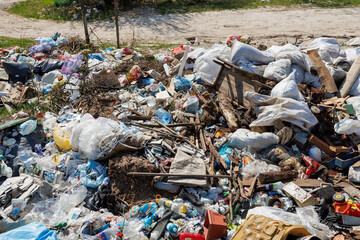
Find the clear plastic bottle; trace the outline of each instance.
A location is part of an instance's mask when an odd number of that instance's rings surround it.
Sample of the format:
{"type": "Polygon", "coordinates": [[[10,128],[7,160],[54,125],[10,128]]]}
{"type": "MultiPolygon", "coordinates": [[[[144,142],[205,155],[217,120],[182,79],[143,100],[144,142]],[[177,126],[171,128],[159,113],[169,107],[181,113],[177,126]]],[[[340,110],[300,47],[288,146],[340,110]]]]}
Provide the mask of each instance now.
{"type": "Polygon", "coordinates": [[[161,108],[159,108],[159,109],[155,111],[155,115],[159,120],[161,122],[164,124],[169,124],[172,120],[170,113],[161,108]]]}

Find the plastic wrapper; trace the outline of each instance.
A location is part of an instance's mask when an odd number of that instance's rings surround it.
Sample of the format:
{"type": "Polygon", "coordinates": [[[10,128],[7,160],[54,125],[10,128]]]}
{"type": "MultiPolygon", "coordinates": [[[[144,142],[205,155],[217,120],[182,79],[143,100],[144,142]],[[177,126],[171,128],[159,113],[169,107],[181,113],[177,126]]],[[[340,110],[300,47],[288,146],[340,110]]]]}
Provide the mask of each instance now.
{"type": "Polygon", "coordinates": [[[241,172],[242,176],[248,178],[258,176],[260,173],[265,172],[270,172],[274,171],[277,172],[281,170],[282,169],[278,166],[270,164],[267,164],[266,162],[259,160],[255,160],[248,162],[245,166],[241,168],[241,172]]]}
{"type": "Polygon", "coordinates": [[[64,60],[51,59],[47,59],[41,62],[36,65],[33,71],[34,73],[40,75],[40,76],[44,75],[44,74],[52,71],[57,69],[61,69],[64,63],[64,60]]]}
{"type": "Polygon", "coordinates": [[[61,71],[61,73],[65,74],[70,75],[73,73],[77,72],[77,71],[80,67],[82,64],[83,56],[81,55],[75,55],[70,58],[66,60],[62,66],[61,71]]]}

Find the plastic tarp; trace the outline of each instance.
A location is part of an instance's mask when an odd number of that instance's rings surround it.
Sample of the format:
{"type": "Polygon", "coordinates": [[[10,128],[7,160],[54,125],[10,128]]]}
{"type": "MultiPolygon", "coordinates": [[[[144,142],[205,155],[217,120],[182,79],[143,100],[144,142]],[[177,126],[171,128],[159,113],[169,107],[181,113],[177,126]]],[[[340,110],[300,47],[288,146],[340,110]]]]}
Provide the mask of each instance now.
{"type": "Polygon", "coordinates": [[[291,98],[295,100],[303,101],[305,100],[303,96],[299,90],[298,89],[295,78],[295,72],[292,72],[288,77],[280,82],[272,89],[271,94],[272,97],[289,98],[291,98]]]}
{"type": "Polygon", "coordinates": [[[194,72],[197,72],[197,75],[200,75],[201,78],[211,84],[213,84],[216,78],[221,67],[220,65],[215,63],[213,60],[216,60],[216,57],[220,57],[224,59],[229,59],[230,53],[230,48],[226,46],[217,44],[214,45],[214,46],[205,53],[196,59],[194,66],[194,72]]]}
{"type": "Polygon", "coordinates": [[[289,122],[305,130],[309,129],[316,125],[318,121],[311,111],[306,103],[288,98],[278,98],[260,94],[252,92],[246,92],[245,97],[249,102],[251,106],[255,108],[256,112],[258,118],[250,124],[250,127],[261,126],[273,126],[275,121],[278,120],[289,122]]]}
{"type": "Polygon", "coordinates": [[[0,239],[3,240],[51,240],[55,240],[57,239],[57,235],[56,231],[52,230],[48,230],[43,224],[37,223],[31,223],[26,225],[9,231],[4,233],[0,234],[0,239]]]}

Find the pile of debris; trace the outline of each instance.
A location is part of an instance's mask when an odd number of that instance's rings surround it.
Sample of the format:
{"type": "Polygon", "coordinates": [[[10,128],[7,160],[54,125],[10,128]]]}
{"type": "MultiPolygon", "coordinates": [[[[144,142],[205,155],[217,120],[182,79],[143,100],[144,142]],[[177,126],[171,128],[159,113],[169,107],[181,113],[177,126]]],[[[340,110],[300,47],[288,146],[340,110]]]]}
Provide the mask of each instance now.
{"type": "Polygon", "coordinates": [[[360,239],[360,189],[360,158],[359,154],[360,124],[360,38],[355,38],[341,45],[333,38],[316,38],[296,45],[272,46],[264,51],[255,48],[248,37],[230,36],[224,45],[217,44],[208,49],[186,45],[173,49],[172,54],[163,53],[145,57],[133,50],[110,48],[91,53],[84,51],[71,55],[62,46],[68,41],[57,33],[49,38],[43,37],[36,40],[38,44],[21,53],[16,49],[0,49],[1,59],[0,78],[1,100],[8,110],[26,101],[33,106],[32,112],[19,112],[4,120],[0,128],[1,183],[0,188],[0,239],[234,239],[360,239]]]}

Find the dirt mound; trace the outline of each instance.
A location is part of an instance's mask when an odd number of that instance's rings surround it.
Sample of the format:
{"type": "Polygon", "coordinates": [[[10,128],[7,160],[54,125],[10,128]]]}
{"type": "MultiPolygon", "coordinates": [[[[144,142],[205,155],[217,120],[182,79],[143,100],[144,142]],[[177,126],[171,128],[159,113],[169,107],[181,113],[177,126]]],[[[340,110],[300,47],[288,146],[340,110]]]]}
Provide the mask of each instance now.
{"type": "Polygon", "coordinates": [[[137,156],[126,155],[118,158],[111,159],[109,162],[108,173],[110,177],[110,185],[112,193],[122,200],[127,202],[131,206],[144,204],[154,200],[157,194],[171,199],[174,195],[164,191],[159,190],[151,186],[152,177],[136,177],[127,175],[128,172],[159,172],[159,169],[156,168],[154,164],[150,163],[147,159],[137,156]]]}

